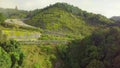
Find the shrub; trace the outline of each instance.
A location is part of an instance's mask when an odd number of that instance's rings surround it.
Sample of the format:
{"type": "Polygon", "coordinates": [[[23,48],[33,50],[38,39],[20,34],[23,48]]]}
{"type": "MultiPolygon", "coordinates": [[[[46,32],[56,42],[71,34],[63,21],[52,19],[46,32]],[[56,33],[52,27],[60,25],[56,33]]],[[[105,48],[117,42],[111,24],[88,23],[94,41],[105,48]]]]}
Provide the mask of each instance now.
{"type": "Polygon", "coordinates": [[[20,45],[17,41],[13,40],[8,40],[0,43],[0,47],[2,47],[5,51],[8,55],[9,53],[9,58],[11,58],[12,63],[11,64],[11,68],[16,67],[14,68],[21,66],[23,61],[24,55],[20,49],[20,47],[19,49],[20,45]]]}

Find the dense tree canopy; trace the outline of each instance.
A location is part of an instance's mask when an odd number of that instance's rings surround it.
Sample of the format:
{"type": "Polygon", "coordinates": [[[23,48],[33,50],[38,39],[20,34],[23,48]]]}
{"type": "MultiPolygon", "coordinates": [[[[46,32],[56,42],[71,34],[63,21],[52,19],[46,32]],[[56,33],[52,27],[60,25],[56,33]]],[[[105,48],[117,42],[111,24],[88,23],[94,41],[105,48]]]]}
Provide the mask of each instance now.
{"type": "Polygon", "coordinates": [[[113,28],[109,28],[96,31],[90,36],[85,38],[82,40],[76,40],[69,44],[67,48],[67,51],[65,51],[65,47],[63,51],[65,53],[61,55],[64,56],[65,60],[64,58],[66,64],[71,68],[119,68],[120,64],[119,65],[120,61],[119,59],[120,53],[119,54],[120,49],[120,45],[119,47],[120,41],[120,29],[117,27],[111,27],[113,28]]]}

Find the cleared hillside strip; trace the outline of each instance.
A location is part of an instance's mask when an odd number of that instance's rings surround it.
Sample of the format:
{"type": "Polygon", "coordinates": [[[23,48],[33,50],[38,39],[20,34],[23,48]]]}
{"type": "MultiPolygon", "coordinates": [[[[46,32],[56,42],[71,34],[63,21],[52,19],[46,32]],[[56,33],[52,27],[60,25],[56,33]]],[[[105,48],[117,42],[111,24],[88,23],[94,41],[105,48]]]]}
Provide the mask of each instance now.
{"type": "Polygon", "coordinates": [[[54,45],[59,44],[68,44],[69,42],[70,41],[62,40],[63,41],[57,40],[38,40],[34,41],[17,41],[22,45],[38,45],[45,44],[43,45],[48,44],[56,44],[54,45]]]}

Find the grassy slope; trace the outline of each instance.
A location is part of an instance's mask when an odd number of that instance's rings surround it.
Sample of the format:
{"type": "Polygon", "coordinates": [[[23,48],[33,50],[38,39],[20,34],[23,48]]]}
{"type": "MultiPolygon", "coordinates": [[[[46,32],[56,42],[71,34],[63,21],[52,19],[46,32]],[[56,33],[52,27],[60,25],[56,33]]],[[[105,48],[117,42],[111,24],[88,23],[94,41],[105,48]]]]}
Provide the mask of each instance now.
{"type": "Polygon", "coordinates": [[[28,45],[24,46],[21,46],[21,48],[25,55],[25,59],[23,64],[23,68],[53,68],[52,62],[53,63],[52,61],[55,61],[56,57],[55,50],[56,49],[52,46],[47,45],[49,46],[41,46],[43,45],[39,46],[34,45],[30,46],[32,45],[28,45]]]}

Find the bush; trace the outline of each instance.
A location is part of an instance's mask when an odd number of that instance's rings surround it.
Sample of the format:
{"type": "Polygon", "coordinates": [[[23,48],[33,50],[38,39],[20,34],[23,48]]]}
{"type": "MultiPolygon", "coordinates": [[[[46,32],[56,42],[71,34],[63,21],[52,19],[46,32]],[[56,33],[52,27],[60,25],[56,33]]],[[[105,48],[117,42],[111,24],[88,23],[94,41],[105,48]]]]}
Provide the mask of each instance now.
{"type": "Polygon", "coordinates": [[[11,58],[12,63],[11,64],[11,68],[16,67],[14,68],[21,66],[23,61],[24,55],[20,49],[20,47],[19,49],[20,45],[17,41],[13,40],[8,40],[0,43],[0,47],[2,47],[9,56],[10,60],[11,58]]]}
{"type": "Polygon", "coordinates": [[[0,47],[0,68],[10,68],[11,66],[11,62],[12,64],[11,60],[10,55],[6,52],[0,47]]]}

